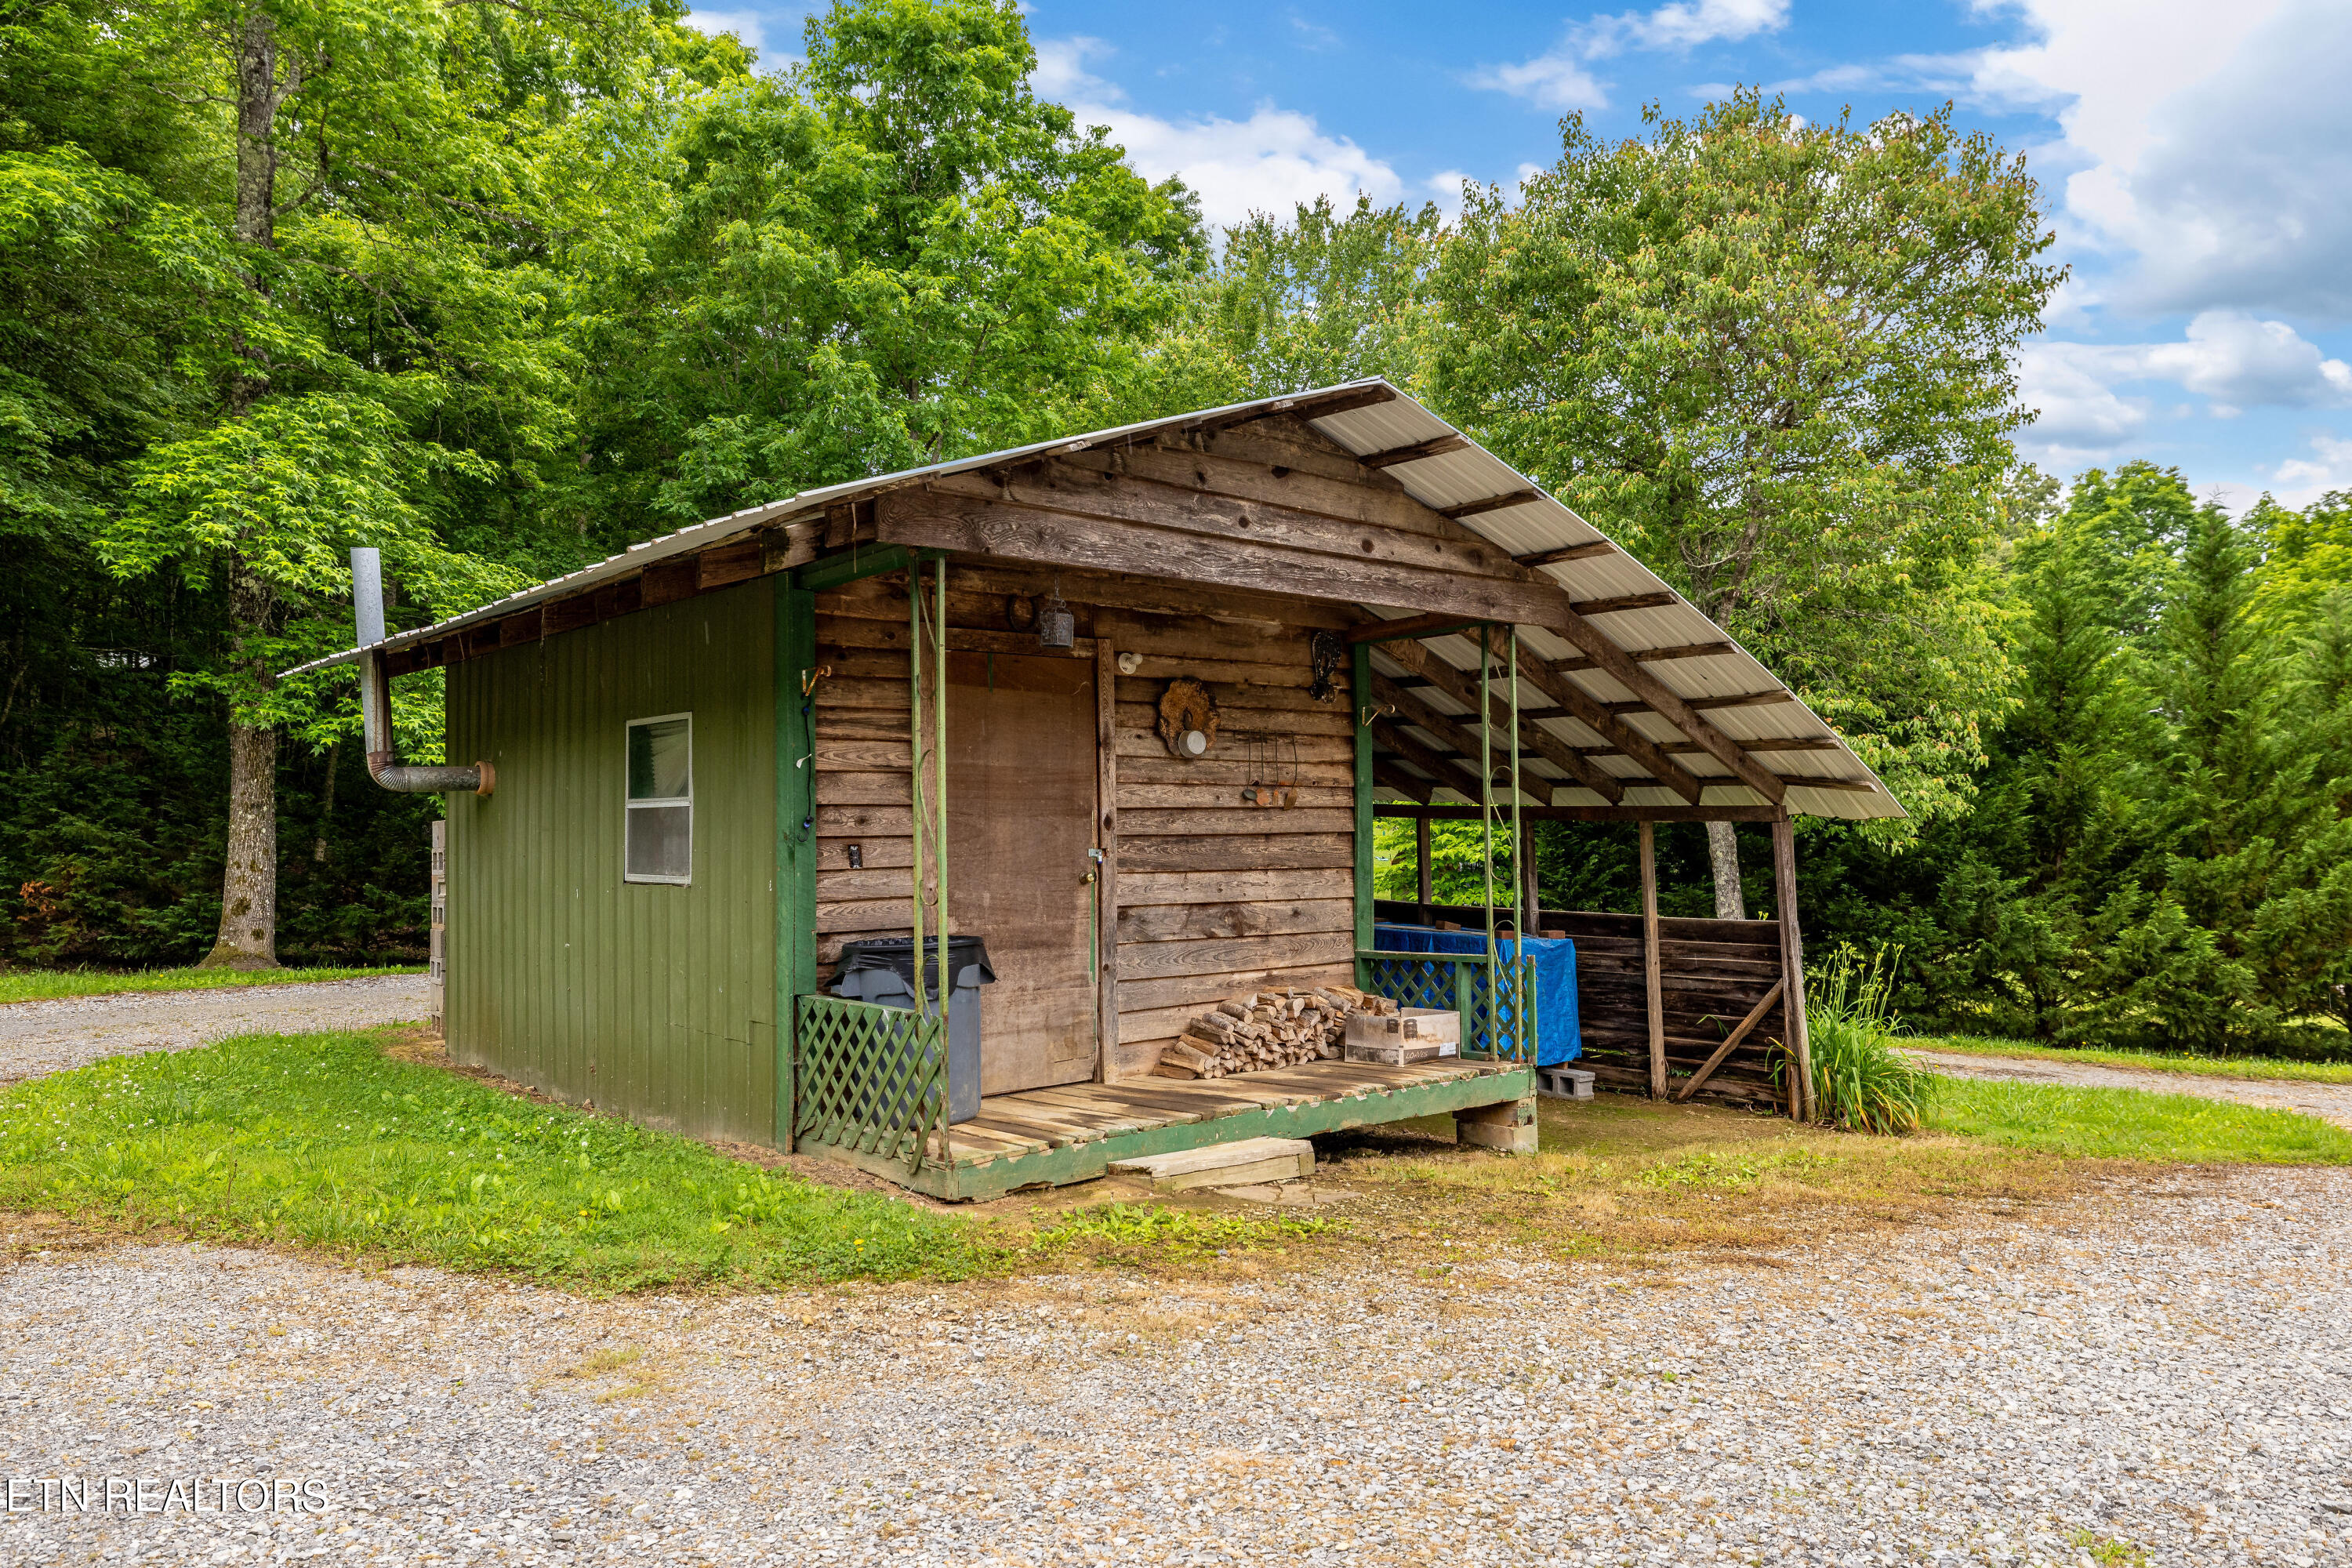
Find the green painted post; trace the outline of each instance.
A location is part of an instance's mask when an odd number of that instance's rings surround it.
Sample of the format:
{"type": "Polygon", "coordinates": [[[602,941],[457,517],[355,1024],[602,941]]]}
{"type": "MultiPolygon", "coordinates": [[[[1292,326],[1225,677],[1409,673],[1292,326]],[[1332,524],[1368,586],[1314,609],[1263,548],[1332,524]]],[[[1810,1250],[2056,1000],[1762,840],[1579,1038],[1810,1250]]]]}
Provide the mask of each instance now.
{"type": "Polygon", "coordinates": [[[814,595],[798,586],[788,572],[775,578],[775,973],[778,1062],[776,1068],[775,1146],[787,1152],[793,1150],[799,997],[815,990],[815,837],[814,833],[813,694],[804,687],[814,660],[814,595]]]}
{"type": "Polygon", "coordinates": [[[1354,812],[1355,892],[1354,945],[1357,952],[1356,985],[1368,990],[1371,983],[1369,962],[1360,955],[1373,947],[1374,881],[1374,842],[1372,734],[1365,718],[1372,701],[1372,672],[1370,645],[1360,642],[1352,647],[1352,689],[1355,718],[1354,812]]]}

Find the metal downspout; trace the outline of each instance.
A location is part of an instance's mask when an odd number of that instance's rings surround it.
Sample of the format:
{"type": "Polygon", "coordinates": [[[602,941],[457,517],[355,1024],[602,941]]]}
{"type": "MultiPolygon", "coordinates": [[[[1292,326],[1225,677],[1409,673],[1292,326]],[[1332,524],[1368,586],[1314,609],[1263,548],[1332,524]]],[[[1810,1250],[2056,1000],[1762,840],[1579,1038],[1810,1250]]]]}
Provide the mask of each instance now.
{"type": "MultiPolygon", "coordinates": [[[[388,675],[380,652],[367,651],[359,659],[363,734],[367,768],[373,782],[390,792],[408,794],[473,793],[486,797],[494,790],[495,770],[487,761],[465,765],[405,765],[394,763],[388,675]]],[[[371,650],[385,637],[385,616],[379,550],[357,546],[351,552],[357,647],[371,650]]]]}

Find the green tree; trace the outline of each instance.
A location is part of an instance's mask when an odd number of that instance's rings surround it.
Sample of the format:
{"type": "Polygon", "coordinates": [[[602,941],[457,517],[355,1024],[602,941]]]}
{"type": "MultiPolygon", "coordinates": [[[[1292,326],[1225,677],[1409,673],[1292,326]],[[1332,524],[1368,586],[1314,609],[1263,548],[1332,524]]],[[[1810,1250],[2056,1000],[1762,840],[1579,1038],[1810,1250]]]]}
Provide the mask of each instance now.
{"type": "Polygon", "coordinates": [[[570,365],[561,331],[564,286],[552,252],[543,165],[587,104],[643,90],[677,56],[709,47],[677,27],[675,6],[446,7],[406,0],[320,7],[290,0],[199,0],[73,14],[43,40],[89,98],[173,107],[164,132],[186,151],[133,197],[171,248],[148,272],[177,312],[175,426],[128,462],[128,499],[98,532],[100,555],[125,578],[175,566],[190,582],[224,586],[230,630],[224,658],[180,678],[183,688],[215,690],[228,704],[229,815],[220,927],[208,962],[257,966],[275,963],[278,735],[289,724],[321,741],[349,722],[312,682],[281,687],[274,671],[342,638],[349,546],[381,544],[404,601],[436,613],[470,605],[520,579],[515,542],[487,539],[478,519],[511,510],[566,445],[570,365]]]}
{"type": "Polygon", "coordinates": [[[1182,400],[1186,371],[1155,354],[1152,335],[1173,318],[1207,257],[1193,201],[1180,184],[1146,183],[1106,138],[1031,91],[1035,52],[1012,0],[843,0],[808,24],[806,63],[730,91],[684,115],[646,230],[604,275],[592,355],[631,374],[593,378],[584,390],[593,510],[693,520],[807,487],[1063,433],[1182,400]]]}
{"type": "Polygon", "coordinates": [[[1259,212],[1226,231],[1224,249],[1204,297],[1208,332],[1237,366],[1236,400],[1268,396],[1377,375],[1410,391],[1422,392],[1433,312],[1427,284],[1444,237],[1443,223],[1433,205],[1412,214],[1401,205],[1381,209],[1360,195],[1353,209],[1341,216],[1328,196],[1297,205],[1287,225],[1259,212]]]}
{"type": "MultiPolygon", "coordinates": [[[[1918,822],[1963,809],[2008,686],[1987,558],[2000,526],[1991,498],[2015,462],[2010,437],[2028,416],[2015,406],[2012,356],[2063,274],[2040,260],[2050,241],[2021,161],[1954,128],[1949,111],[1855,126],[1797,121],[1780,102],[1742,91],[1685,123],[1649,110],[1647,137],[1604,146],[1573,116],[1563,122],[1563,155],[1517,193],[1475,188],[1433,276],[1441,316],[1430,379],[1439,406],[1634,551],[1771,663],[1880,770],[1918,822]]],[[[1732,835],[1717,834],[1718,890],[1727,907],[1738,884],[1732,835]]]]}

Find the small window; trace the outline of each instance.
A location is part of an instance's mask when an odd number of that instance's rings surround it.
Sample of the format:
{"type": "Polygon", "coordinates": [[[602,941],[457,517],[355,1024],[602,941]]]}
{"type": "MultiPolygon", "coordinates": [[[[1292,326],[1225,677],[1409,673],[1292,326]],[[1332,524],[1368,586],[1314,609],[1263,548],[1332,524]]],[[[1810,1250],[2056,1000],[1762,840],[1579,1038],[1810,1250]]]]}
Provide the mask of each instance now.
{"type": "Polygon", "coordinates": [[[692,765],[691,715],[684,714],[629,721],[626,731],[626,822],[625,880],[682,885],[689,882],[692,861],[692,765]]]}

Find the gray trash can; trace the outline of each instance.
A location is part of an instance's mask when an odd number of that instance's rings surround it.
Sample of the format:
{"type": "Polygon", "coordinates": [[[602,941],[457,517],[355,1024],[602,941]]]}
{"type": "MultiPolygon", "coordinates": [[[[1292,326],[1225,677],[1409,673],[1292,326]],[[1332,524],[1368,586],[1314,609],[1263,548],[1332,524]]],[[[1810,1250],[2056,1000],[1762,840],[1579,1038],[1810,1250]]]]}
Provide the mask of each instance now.
{"type": "MultiPolygon", "coordinates": [[[[949,1121],[958,1123],[976,1118],[980,1104],[982,1032],[979,986],[995,980],[982,937],[961,935],[949,938],[950,993],[947,1015],[949,1121]]],[[[908,936],[853,940],[843,944],[840,972],[833,986],[833,994],[891,1006],[913,1007],[917,994],[913,939],[908,936]]],[[[938,938],[925,938],[920,980],[926,1016],[936,1016],[938,999],[938,938]]]]}

